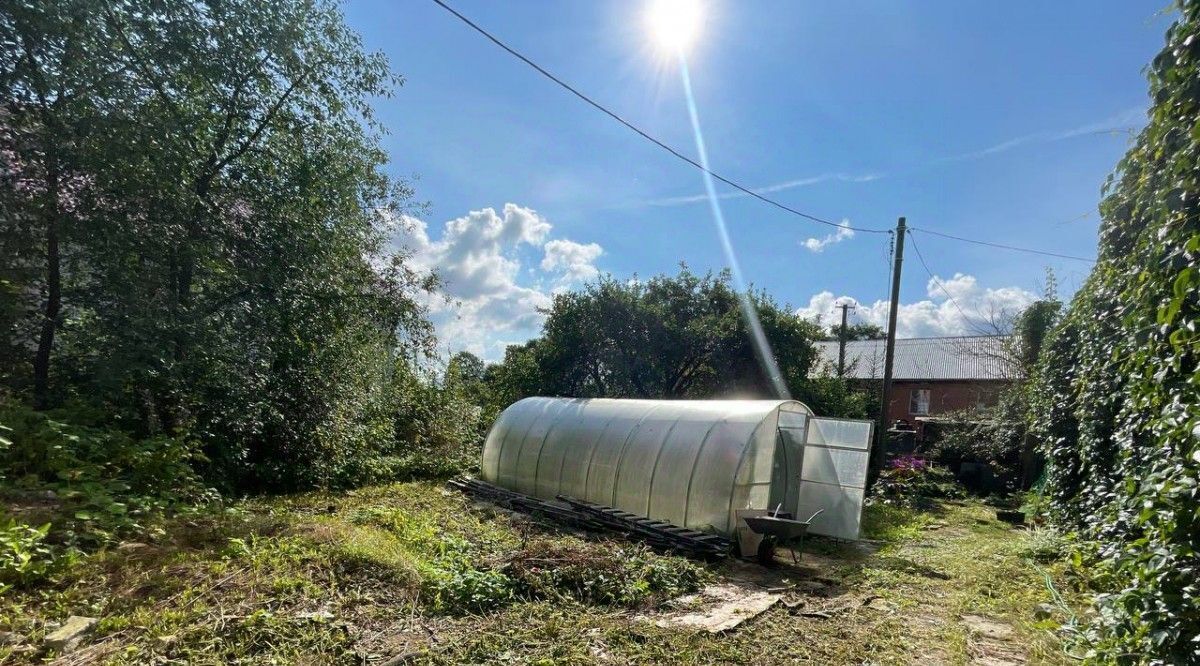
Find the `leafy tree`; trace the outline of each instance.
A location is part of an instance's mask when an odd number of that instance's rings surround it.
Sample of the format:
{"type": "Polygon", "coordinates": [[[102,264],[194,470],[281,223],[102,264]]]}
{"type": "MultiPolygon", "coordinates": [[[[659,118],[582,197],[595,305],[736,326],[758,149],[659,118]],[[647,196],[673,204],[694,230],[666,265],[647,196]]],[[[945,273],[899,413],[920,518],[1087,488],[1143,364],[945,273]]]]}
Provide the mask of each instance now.
{"type": "Polygon", "coordinates": [[[111,36],[95,18],[96,3],[69,1],[43,4],[11,3],[0,15],[0,40],[7,53],[0,66],[0,89],[5,90],[5,106],[0,111],[0,200],[4,205],[0,226],[0,244],[6,258],[4,276],[15,288],[24,320],[13,323],[24,344],[34,349],[29,369],[34,402],[43,409],[51,404],[50,367],[55,340],[64,318],[64,286],[74,268],[71,248],[80,240],[83,224],[94,217],[98,205],[93,164],[89,163],[88,143],[104,128],[103,101],[119,96],[121,64],[112,54],[114,46],[111,36]]]}
{"type": "Polygon", "coordinates": [[[1026,489],[1034,483],[1041,465],[1029,436],[1027,423],[1031,399],[1031,379],[1035,374],[1037,362],[1048,334],[1057,321],[1062,305],[1058,300],[1051,281],[1046,290],[1044,296],[1013,316],[1007,317],[1000,330],[1009,331],[1007,340],[994,352],[986,352],[990,360],[1006,368],[1014,380],[1001,392],[996,404],[984,409],[971,409],[945,416],[950,421],[939,430],[940,436],[931,446],[931,451],[943,462],[955,464],[962,461],[987,463],[1006,490],[1026,489]]]}
{"type": "MultiPolygon", "coordinates": [[[[510,346],[502,363],[488,368],[485,377],[500,407],[527,395],[644,398],[771,397],[775,394],[757,359],[728,273],[697,275],[683,268],[677,276],[657,276],[645,281],[621,281],[604,276],[580,291],[556,295],[540,337],[520,346],[510,346]]],[[[823,413],[841,413],[847,400],[856,412],[863,406],[846,392],[808,378],[817,355],[812,342],[822,334],[818,326],[798,318],[759,291],[749,294],[788,389],[823,413]]]]}
{"type": "Polygon", "coordinates": [[[483,360],[471,352],[463,351],[452,355],[447,365],[446,376],[446,385],[459,385],[466,391],[476,390],[483,381],[486,371],[486,365],[483,360]]]}
{"type": "Polygon", "coordinates": [[[31,357],[9,369],[4,381],[42,408],[77,399],[101,405],[121,427],[146,436],[192,434],[201,442],[209,478],[227,487],[287,487],[343,483],[377,441],[391,439],[396,412],[395,360],[431,352],[433,334],[415,295],[434,286],[387,249],[389,222],[409,205],[411,190],[383,174],[385,158],[369,102],[399,85],[381,54],[366,54],[333,3],[322,0],[229,0],[166,4],[149,0],[68,0],[62,3],[9,3],[0,8],[1,84],[6,102],[0,120],[0,199],[4,204],[0,239],[5,255],[20,257],[0,278],[23,302],[7,311],[5,358],[31,357]]]}
{"type": "MultiPolygon", "coordinates": [[[[846,328],[846,338],[848,341],[859,340],[874,340],[886,338],[886,330],[879,326],[868,322],[860,322],[853,324],[848,324],[846,328]]],[[[829,340],[840,340],[841,332],[841,324],[831,324],[822,339],[829,340]]]]}

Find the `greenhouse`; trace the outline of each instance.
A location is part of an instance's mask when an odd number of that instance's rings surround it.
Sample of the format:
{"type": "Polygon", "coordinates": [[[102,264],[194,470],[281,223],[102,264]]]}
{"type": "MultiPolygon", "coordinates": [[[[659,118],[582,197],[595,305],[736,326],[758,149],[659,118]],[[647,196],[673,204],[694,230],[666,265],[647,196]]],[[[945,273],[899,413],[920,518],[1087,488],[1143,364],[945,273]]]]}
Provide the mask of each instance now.
{"type": "Polygon", "coordinates": [[[739,510],[782,511],[806,517],[821,509],[809,532],[847,539],[857,539],[872,430],[872,422],[816,417],[804,403],[787,400],[635,400],[551,398],[533,397],[516,402],[503,412],[487,437],[480,471],[483,480],[510,490],[545,499],[568,496],[689,528],[734,536],[739,524],[739,510]]]}

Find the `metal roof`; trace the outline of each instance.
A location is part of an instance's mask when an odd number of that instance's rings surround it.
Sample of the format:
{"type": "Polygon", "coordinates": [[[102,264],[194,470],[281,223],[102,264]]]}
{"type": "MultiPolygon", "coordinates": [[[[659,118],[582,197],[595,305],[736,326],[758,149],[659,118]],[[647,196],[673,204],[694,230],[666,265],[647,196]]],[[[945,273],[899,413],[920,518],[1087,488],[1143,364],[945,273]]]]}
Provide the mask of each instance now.
{"type": "MultiPolygon", "coordinates": [[[[1010,338],[1006,336],[966,336],[958,337],[896,339],[893,380],[1004,380],[1016,378],[1018,374],[1009,359],[1012,355],[1004,349],[1010,338]]],[[[846,377],[858,379],[883,379],[885,340],[860,340],[846,342],[846,377]]],[[[838,353],[838,341],[822,341],[815,343],[830,375],[836,374],[838,353]]]]}

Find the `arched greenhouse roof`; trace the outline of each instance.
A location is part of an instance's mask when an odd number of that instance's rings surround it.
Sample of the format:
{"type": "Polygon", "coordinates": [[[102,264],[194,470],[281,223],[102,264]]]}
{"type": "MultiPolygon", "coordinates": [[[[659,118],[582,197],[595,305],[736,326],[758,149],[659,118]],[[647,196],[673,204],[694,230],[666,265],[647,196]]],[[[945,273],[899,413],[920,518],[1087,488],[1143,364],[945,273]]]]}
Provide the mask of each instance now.
{"type": "Polygon", "coordinates": [[[631,400],[550,398],[534,397],[515,402],[502,413],[485,440],[481,474],[484,480],[522,493],[548,499],[566,495],[686,527],[733,533],[736,509],[766,507],[771,490],[777,428],[797,421],[802,424],[813,412],[801,402],[786,400],[631,400]]]}

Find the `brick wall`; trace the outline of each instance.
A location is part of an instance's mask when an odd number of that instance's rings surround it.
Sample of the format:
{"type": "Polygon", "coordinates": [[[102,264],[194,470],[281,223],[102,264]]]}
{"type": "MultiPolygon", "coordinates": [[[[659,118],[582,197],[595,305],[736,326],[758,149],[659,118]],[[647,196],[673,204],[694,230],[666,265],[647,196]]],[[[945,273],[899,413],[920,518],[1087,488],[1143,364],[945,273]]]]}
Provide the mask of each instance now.
{"type": "Polygon", "coordinates": [[[893,384],[887,411],[889,428],[896,420],[905,420],[915,425],[916,414],[911,410],[913,392],[917,390],[928,390],[928,413],[920,416],[935,416],[949,412],[981,406],[995,405],[1001,392],[1008,382],[1002,381],[927,381],[895,380],[893,384]]]}

